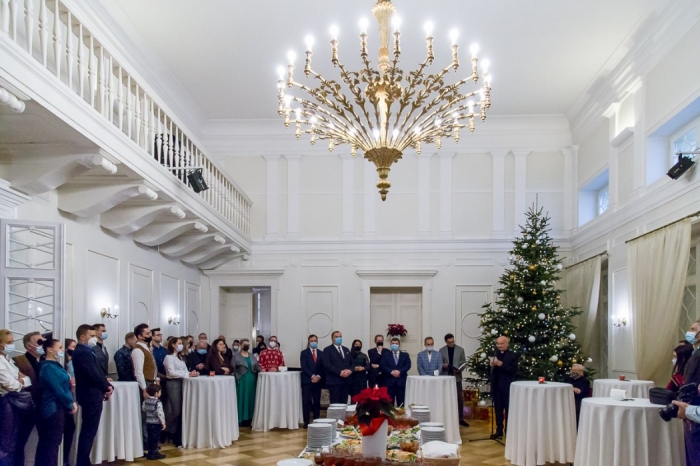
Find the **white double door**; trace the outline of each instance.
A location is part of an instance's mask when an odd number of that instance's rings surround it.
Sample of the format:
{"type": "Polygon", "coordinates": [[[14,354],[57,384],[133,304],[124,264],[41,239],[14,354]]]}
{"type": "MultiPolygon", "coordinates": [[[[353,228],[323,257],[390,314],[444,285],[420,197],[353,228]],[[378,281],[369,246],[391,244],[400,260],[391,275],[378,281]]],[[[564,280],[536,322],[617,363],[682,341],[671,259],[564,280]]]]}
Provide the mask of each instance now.
{"type": "Polygon", "coordinates": [[[401,350],[408,352],[411,358],[412,366],[409,374],[416,375],[417,371],[416,359],[417,355],[423,348],[421,322],[422,324],[422,288],[370,288],[370,318],[371,340],[364,343],[363,349],[368,349],[374,346],[374,336],[378,334],[384,335],[385,343],[385,348],[389,348],[391,337],[386,337],[386,331],[389,324],[402,324],[408,331],[407,335],[401,338],[401,350]]]}

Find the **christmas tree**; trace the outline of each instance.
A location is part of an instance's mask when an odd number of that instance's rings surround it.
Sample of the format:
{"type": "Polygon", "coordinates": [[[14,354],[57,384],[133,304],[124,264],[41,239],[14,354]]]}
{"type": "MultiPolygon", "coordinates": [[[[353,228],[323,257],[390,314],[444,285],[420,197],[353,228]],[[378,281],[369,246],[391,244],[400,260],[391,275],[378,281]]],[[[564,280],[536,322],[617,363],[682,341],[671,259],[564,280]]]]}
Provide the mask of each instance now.
{"type": "Polygon", "coordinates": [[[581,346],[576,340],[575,328],[572,323],[572,317],[581,313],[575,309],[564,309],[561,303],[561,291],[555,288],[562,266],[552,239],[549,235],[549,218],[538,209],[532,207],[528,210],[526,226],[521,227],[522,237],[514,239],[514,246],[509,257],[510,264],[499,280],[500,287],[494,304],[485,304],[480,325],[483,334],[479,337],[480,347],[469,359],[470,374],[485,383],[490,373],[489,357],[494,355],[496,339],[502,335],[510,338],[510,349],[519,355],[517,380],[535,380],[542,375],[548,380],[563,381],[571,370],[572,364],[590,362],[582,352],[581,346]]]}

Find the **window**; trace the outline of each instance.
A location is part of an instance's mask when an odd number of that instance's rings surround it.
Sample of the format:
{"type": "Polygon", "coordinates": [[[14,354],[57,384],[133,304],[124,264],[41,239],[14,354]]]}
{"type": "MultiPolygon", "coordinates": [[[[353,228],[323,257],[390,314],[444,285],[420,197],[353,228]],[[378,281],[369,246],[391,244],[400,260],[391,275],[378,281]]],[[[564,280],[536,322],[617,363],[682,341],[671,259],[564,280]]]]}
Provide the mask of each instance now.
{"type": "Polygon", "coordinates": [[[597,215],[601,215],[608,210],[609,202],[609,185],[605,185],[604,187],[600,189],[597,193],[597,215]]]}
{"type": "Polygon", "coordinates": [[[678,152],[692,152],[698,149],[698,142],[697,138],[698,132],[698,128],[700,125],[700,120],[696,120],[671,138],[671,149],[669,167],[675,165],[678,161],[678,152]]]}
{"type": "Polygon", "coordinates": [[[606,168],[591,179],[584,187],[579,190],[579,226],[583,225],[606,212],[609,207],[609,170],[606,168]]]}

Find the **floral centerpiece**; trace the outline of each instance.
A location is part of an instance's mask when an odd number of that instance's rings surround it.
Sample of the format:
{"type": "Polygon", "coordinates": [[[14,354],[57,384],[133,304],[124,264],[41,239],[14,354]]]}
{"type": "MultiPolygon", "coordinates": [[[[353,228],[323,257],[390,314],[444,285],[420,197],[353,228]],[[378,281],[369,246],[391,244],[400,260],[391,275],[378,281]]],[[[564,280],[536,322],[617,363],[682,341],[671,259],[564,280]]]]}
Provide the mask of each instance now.
{"type": "Polygon", "coordinates": [[[401,324],[389,324],[387,330],[387,336],[389,336],[402,337],[407,335],[407,329],[401,324]]]}
{"type": "Polygon", "coordinates": [[[392,421],[395,417],[396,409],[393,404],[392,399],[389,395],[386,387],[374,387],[365,389],[353,397],[352,401],[357,404],[356,409],[356,420],[359,425],[362,436],[363,455],[368,456],[374,456],[385,458],[386,452],[386,444],[388,432],[388,422],[392,421]]]}

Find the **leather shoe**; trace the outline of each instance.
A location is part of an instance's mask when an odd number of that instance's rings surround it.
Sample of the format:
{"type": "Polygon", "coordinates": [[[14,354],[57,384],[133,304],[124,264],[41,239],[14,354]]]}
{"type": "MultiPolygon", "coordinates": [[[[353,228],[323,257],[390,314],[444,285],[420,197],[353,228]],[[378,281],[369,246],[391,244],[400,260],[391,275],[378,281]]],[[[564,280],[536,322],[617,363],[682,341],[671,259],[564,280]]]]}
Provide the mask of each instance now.
{"type": "Polygon", "coordinates": [[[501,439],[503,438],[503,434],[498,432],[493,434],[490,437],[490,439],[496,440],[501,439]]]}
{"type": "Polygon", "coordinates": [[[466,421],[462,420],[460,420],[459,424],[464,427],[469,427],[469,425],[466,421]]]}

